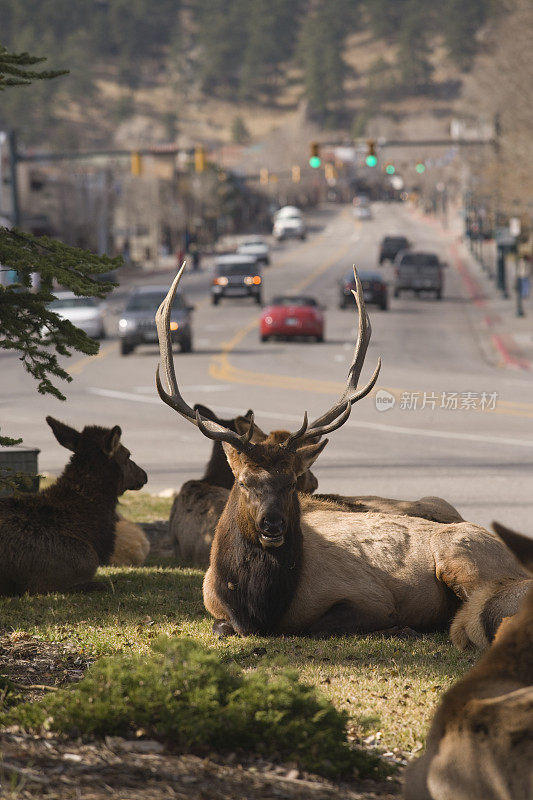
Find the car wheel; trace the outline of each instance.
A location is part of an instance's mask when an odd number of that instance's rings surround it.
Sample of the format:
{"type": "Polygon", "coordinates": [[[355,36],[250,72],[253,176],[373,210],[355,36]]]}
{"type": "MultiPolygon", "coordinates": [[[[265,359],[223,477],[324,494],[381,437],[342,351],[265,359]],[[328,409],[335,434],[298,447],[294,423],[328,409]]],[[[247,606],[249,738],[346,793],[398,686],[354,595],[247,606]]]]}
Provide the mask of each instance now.
{"type": "Polygon", "coordinates": [[[258,305],[261,305],[262,299],[260,294],[258,294],[257,296],[256,294],[255,300],[258,305]]]}
{"type": "Polygon", "coordinates": [[[300,238],[303,242],[306,238],[306,234],[302,234],[300,237],[300,238]]]}
{"type": "Polygon", "coordinates": [[[192,348],[192,341],[190,337],[188,337],[180,341],[180,348],[182,353],[187,353],[191,352],[192,348]]]}
{"type": "Polygon", "coordinates": [[[442,289],[441,291],[440,289],[436,291],[435,296],[437,300],[441,300],[442,298],[442,289]]]}
{"type": "Polygon", "coordinates": [[[321,335],[317,335],[315,338],[317,343],[323,343],[324,341],[324,336],[322,333],[321,335]]]}
{"type": "Polygon", "coordinates": [[[270,337],[267,335],[261,335],[260,338],[261,342],[266,342],[268,341],[270,337]]]}
{"type": "Polygon", "coordinates": [[[345,309],[347,306],[346,298],[344,296],[340,299],[339,304],[339,309],[345,309]]]}
{"type": "Polygon", "coordinates": [[[388,309],[388,304],[387,300],[384,300],[380,305],[380,309],[383,311],[387,311],[388,309]]]}
{"type": "Polygon", "coordinates": [[[218,305],[220,297],[216,295],[212,295],[212,304],[214,305],[218,305]]]}
{"type": "Polygon", "coordinates": [[[97,338],[100,340],[105,340],[106,338],[106,331],[104,326],[103,323],[101,329],[97,338]]]}
{"type": "Polygon", "coordinates": [[[399,289],[395,289],[394,292],[394,296],[395,298],[399,298],[400,296],[400,291],[399,289]]]}
{"type": "Polygon", "coordinates": [[[125,356],[130,354],[134,350],[134,346],[132,345],[128,342],[123,340],[120,344],[120,352],[122,356],[125,356]]]}

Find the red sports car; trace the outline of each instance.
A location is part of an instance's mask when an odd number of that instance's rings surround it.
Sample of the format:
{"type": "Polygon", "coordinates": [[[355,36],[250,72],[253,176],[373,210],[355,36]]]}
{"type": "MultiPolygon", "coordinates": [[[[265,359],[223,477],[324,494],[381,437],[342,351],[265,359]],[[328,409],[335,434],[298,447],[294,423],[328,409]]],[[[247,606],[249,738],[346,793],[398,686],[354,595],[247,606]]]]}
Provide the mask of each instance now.
{"type": "Polygon", "coordinates": [[[324,341],[324,318],[320,306],[315,298],[307,296],[276,296],[265,309],[260,318],[260,335],[261,341],[265,342],[271,337],[313,337],[319,342],[324,341]]]}

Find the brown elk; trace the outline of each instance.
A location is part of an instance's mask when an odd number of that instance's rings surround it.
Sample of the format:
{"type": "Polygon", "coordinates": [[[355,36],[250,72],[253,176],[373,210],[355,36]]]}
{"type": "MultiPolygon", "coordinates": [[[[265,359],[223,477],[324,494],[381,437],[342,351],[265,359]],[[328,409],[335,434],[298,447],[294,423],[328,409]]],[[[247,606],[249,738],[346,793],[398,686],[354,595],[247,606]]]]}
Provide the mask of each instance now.
{"type": "MultiPolygon", "coordinates": [[[[346,511],[331,501],[310,501],[317,505],[302,510],[296,487],[297,477],[312,465],[328,441],[315,442],[347,421],[352,404],[366,396],[377,381],[380,362],[367,386],[357,389],[371,331],[357,274],[355,295],[359,313],[358,337],[345,391],[331,409],[309,425],[306,413],[301,428],[279,444],[252,443],[253,424],[241,435],[203,417],[189,406],[180,394],[174,368],[169,326],[171,302],[183,272],[182,267],[156,315],[162,371],[169,391],[164,390],[157,367],[156,383],[161,399],[211,439],[221,441],[236,480],[217,526],[203,588],[205,608],[215,617],[214,630],[219,633],[324,635],[373,632],[398,626],[430,631],[448,624],[461,600],[466,607],[472,594],[491,586],[499,598],[498,609],[502,616],[515,614],[528,574],[496,535],[470,523],[443,524],[416,518],[346,511]]],[[[486,624],[497,625],[493,616],[486,624]]]]}
{"type": "Polygon", "coordinates": [[[492,523],[492,527],[495,532],[515,554],[521,563],[531,572],[533,572],[533,539],[525,535],[519,533],[495,521],[492,523]]]}
{"type": "Polygon", "coordinates": [[[109,561],[109,566],[139,566],[143,564],[150,550],[150,544],[148,539],[141,526],[131,521],[124,518],[117,512],[117,519],[115,527],[115,533],[114,548],[109,561]]]}
{"type": "Polygon", "coordinates": [[[500,627],[494,643],[467,675],[445,694],[435,715],[429,732],[425,753],[408,767],[405,778],[404,799],[409,800],[529,800],[533,797],[533,592],[531,589],[516,615],[500,627]]]}
{"type": "MultiPolygon", "coordinates": [[[[221,443],[214,440],[211,455],[202,479],[185,482],[174,500],[170,515],[169,524],[170,537],[174,542],[177,555],[186,563],[205,568],[209,563],[209,556],[215,529],[228,498],[234,479],[221,443]]],[[[219,418],[208,407],[196,404],[194,410],[198,410],[202,416],[236,432],[243,428],[248,429],[252,415],[251,409],[244,415],[224,420],[219,418]]],[[[318,484],[316,477],[308,471],[298,478],[298,491],[310,493],[316,489],[318,484]]],[[[270,434],[270,441],[282,441],[289,435],[289,431],[275,431],[270,434]]],[[[267,440],[267,435],[255,426],[252,438],[255,442],[267,440]]]]}
{"type": "Polygon", "coordinates": [[[48,416],[47,421],[59,443],[74,453],[57,482],[39,494],[0,498],[0,595],[14,595],[96,588],[91,581],[99,565],[109,563],[115,543],[116,507],[118,498],[126,489],[140,489],[147,481],[146,473],[131,460],[129,451],[120,443],[121,431],[119,425],[109,429],[97,426],[86,426],[81,432],[48,416]]]}

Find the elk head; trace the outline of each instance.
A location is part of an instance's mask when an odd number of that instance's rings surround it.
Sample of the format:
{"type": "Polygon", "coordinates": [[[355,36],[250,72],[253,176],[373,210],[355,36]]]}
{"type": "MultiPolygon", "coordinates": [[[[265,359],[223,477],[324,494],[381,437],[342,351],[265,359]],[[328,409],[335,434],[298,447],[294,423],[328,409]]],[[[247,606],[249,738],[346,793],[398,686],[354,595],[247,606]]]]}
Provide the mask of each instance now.
{"type": "Polygon", "coordinates": [[[57,420],[51,416],[47,416],[46,421],[60,444],[77,455],[80,461],[96,474],[103,476],[102,469],[110,470],[117,482],[117,494],[121,495],[125,490],[137,490],[146,484],[148,479],[145,471],[130,459],[131,453],[121,442],[121,428],[117,425],[110,429],[97,426],[85,426],[81,432],[57,420]]]}
{"type": "Polygon", "coordinates": [[[239,433],[201,415],[186,403],[180,393],[175,374],[169,323],[171,305],[184,270],[185,263],[178,273],[165,299],[155,315],[160,348],[160,361],[156,374],[156,386],[162,400],[187,420],[198,427],[202,434],[213,440],[222,442],[228,461],[236,479],[230,497],[236,505],[239,528],[243,536],[264,548],[279,548],[284,544],[290,522],[298,508],[297,481],[312,465],[327,443],[328,439],[320,440],[323,436],[341,427],[349,417],[352,404],[366,396],[376,383],[381,364],[380,360],[369,383],[361,389],[356,389],[371,335],[370,323],[365,309],[361,285],[354,266],[356,286],[354,294],[359,312],[358,336],[345,390],[337,401],[327,412],[309,425],[306,411],[301,429],[293,433],[287,433],[282,442],[269,441],[253,442],[255,423],[252,414],[247,431],[239,433]],[[160,375],[160,367],[168,387],[168,393],[163,387],[160,375]]]}

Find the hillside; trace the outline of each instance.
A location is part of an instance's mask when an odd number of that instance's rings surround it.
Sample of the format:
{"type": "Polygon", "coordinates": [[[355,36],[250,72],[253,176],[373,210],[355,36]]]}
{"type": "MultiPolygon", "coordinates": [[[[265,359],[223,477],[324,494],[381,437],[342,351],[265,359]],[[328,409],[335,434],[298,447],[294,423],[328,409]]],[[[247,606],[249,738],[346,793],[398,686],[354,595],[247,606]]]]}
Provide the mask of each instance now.
{"type": "Polygon", "coordinates": [[[38,88],[40,95],[29,106],[23,92],[3,94],[0,110],[0,127],[17,127],[24,143],[39,144],[47,141],[69,149],[116,144],[128,146],[171,141],[187,147],[201,141],[211,147],[232,142],[243,144],[267,140],[274,130],[286,128],[289,136],[310,137],[419,134],[445,133],[462,78],[476,52],[476,32],[489,14],[489,0],[447,0],[436,8],[425,0],[330,0],[316,3],[309,0],[219,0],[159,1],[156,14],[148,0],[81,1],[73,7],[64,0],[21,0],[16,4],[0,0],[0,16],[3,20],[2,43],[14,50],[26,50],[47,56],[50,68],[70,67],[70,76],[38,88]]]}

